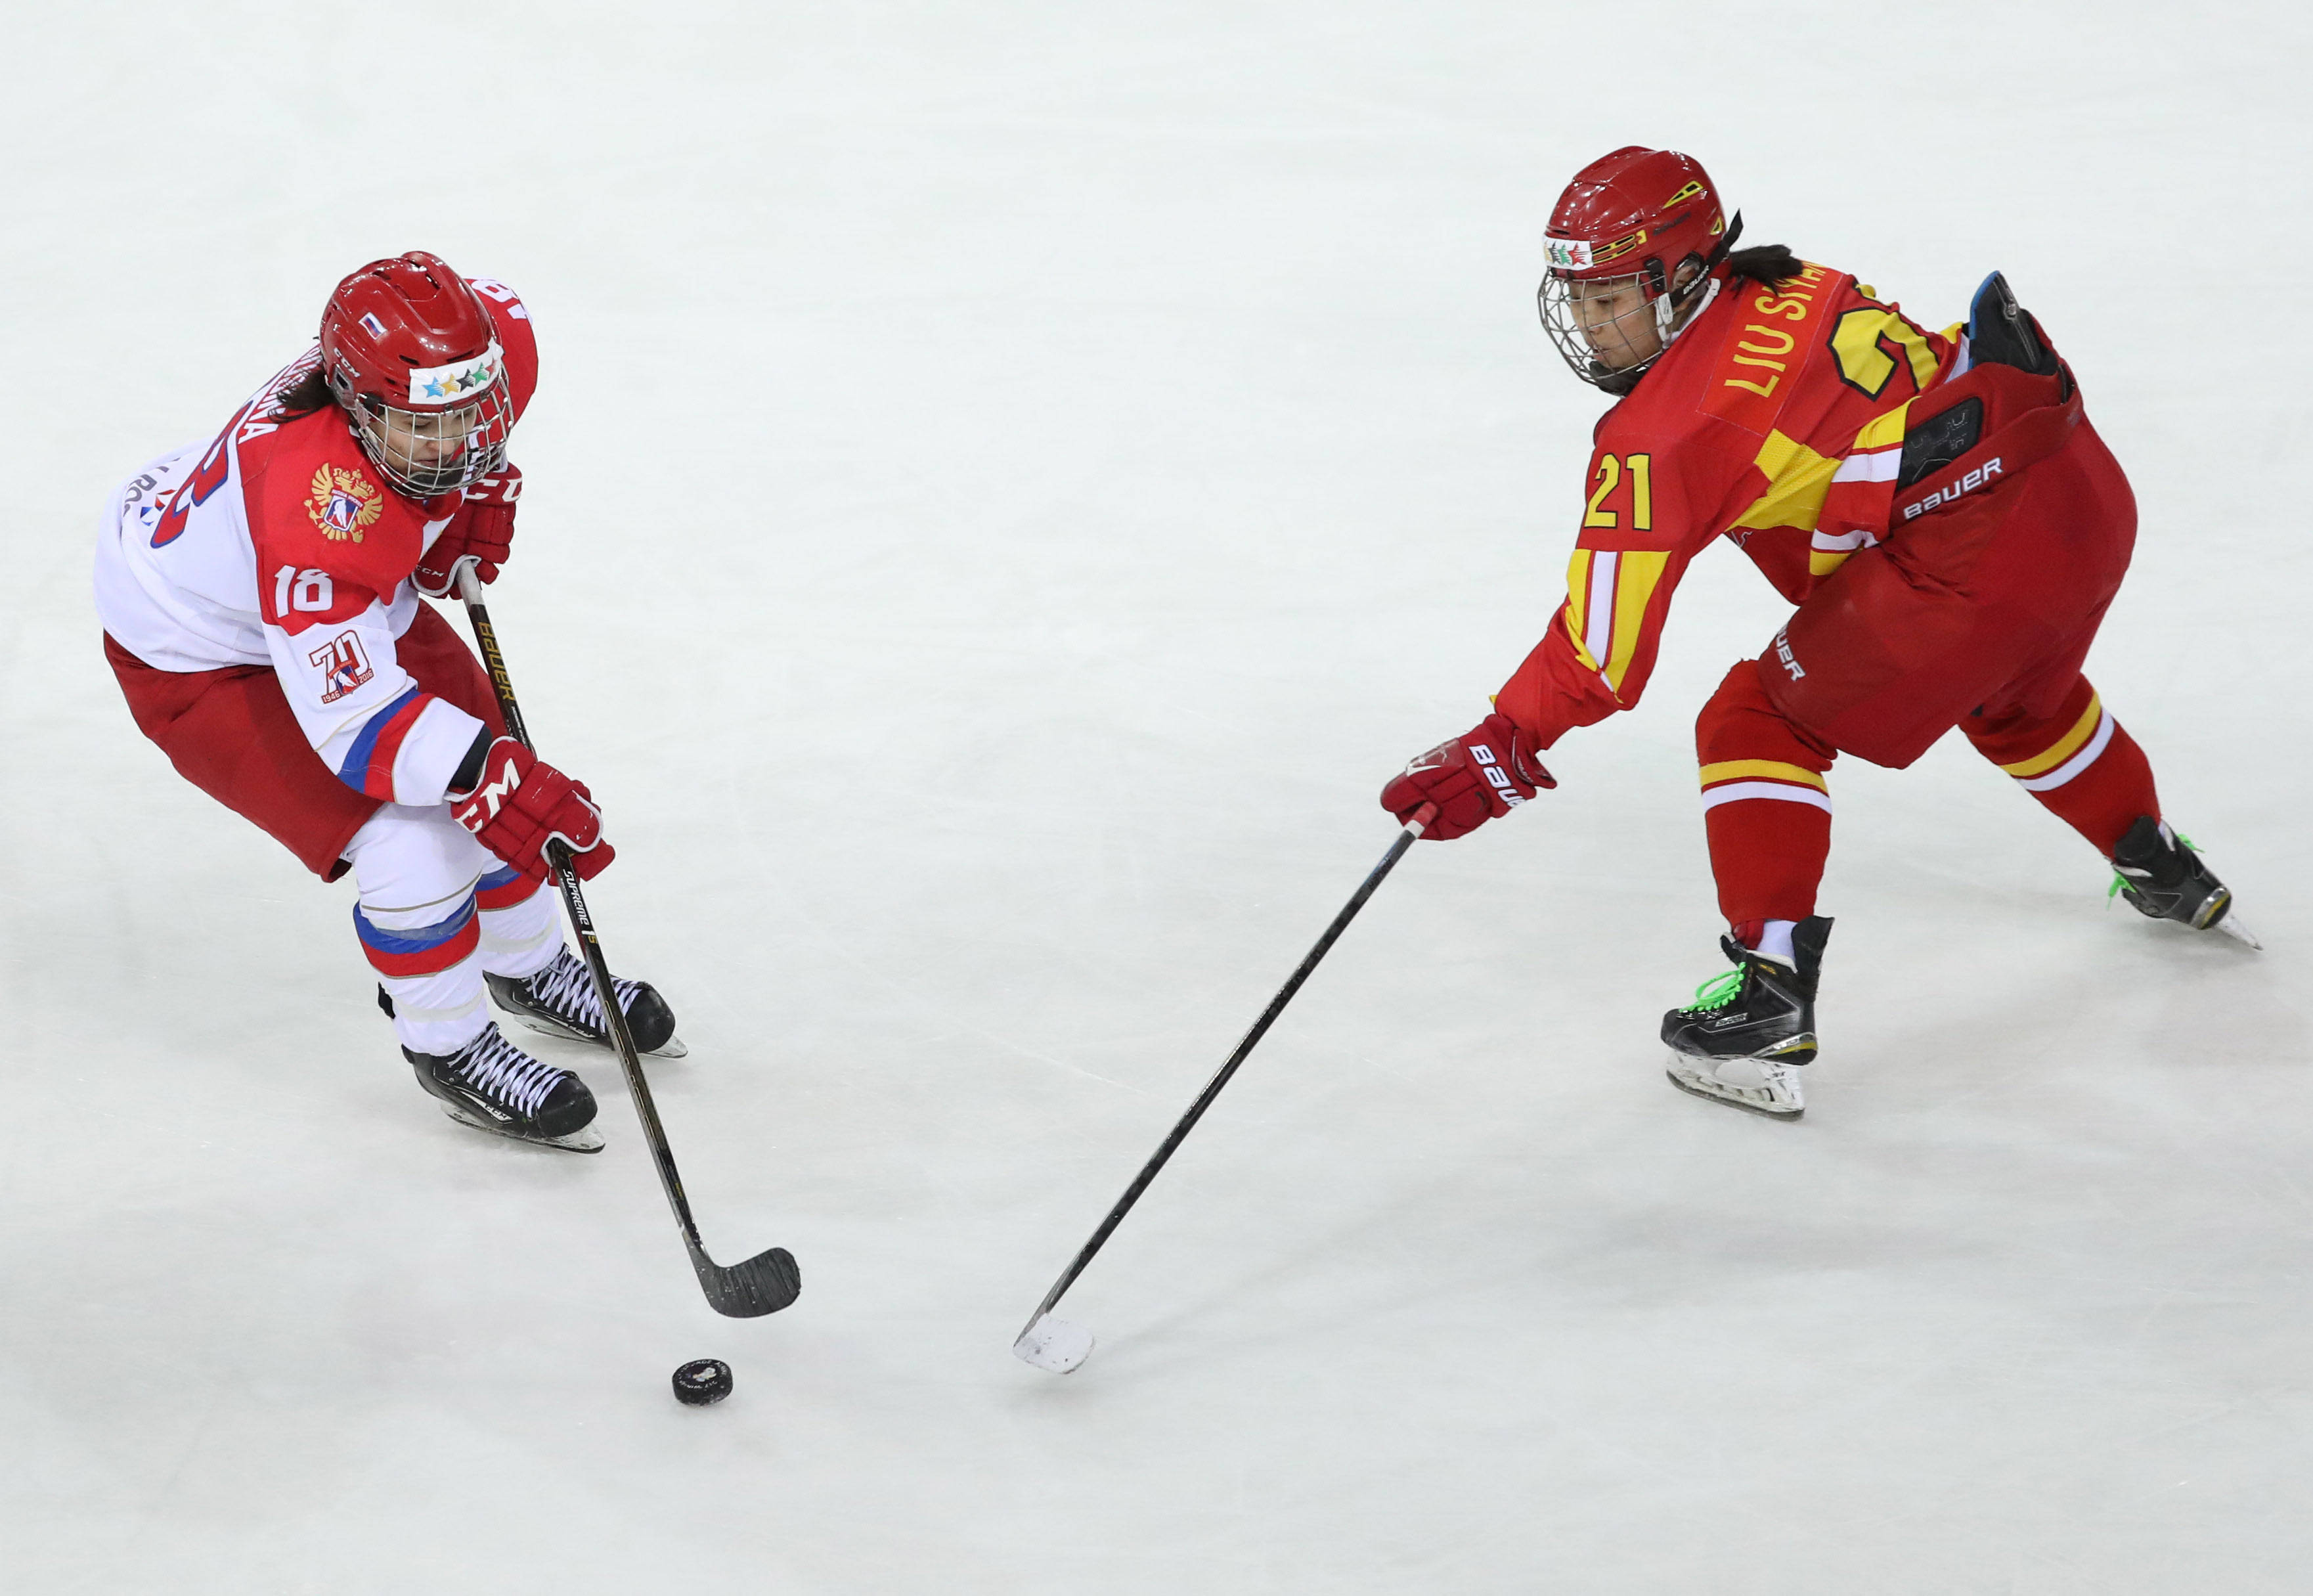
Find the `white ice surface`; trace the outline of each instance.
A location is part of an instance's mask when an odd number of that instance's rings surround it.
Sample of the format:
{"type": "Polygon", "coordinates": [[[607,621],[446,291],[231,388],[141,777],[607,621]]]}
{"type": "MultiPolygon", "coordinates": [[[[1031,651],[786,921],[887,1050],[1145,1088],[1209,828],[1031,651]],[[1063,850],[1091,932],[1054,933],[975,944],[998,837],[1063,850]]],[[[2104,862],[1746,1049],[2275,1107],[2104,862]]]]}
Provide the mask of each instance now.
{"type": "Polygon", "coordinates": [[[451,4],[11,5],[0,28],[0,451],[8,467],[0,681],[6,1089],[0,1132],[0,1586],[12,1592],[864,1592],[2301,1593],[2313,1579],[2313,1107],[2306,850],[2306,11],[2295,5],[451,4]],[[1025,1314],[1392,835],[1373,795],[1408,754],[1473,722],[1556,603],[1596,399],[1558,366],[1531,309],[1546,207],[1576,165],[1630,140],[1695,150],[1763,241],[1852,269],[1939,324],[1998,266],[2062,342],[2142,497],[2143,540],[2090,671],[2268,945],[2264,956],[2105,910],[2098,860],[1963,746],[1900,773],[1842,766],[1823,1056],[1803,1124],[1766,1124],[1673,1092],[1652,1040],[1660,1010],[1719,966],[1688,731],[1700,699],[1782,612],[1732,550],[1702,561],[1641,710],[1561,745],[1558,791],[1466,842],[1416,849],[1063,1307],[1103,1344],[1066,1381],[1007,1354],[1025,1314]],[[796,1251],[802,1301],[768,1320],[720,1321],[696,1293],[612,1068],[591,1066],[611,1148],[581,1160],[463,1133],[417,1092],[371,1002],[348,902],[176,778],[132,727],[99,655],[86,578],[97,502],[137,460],[212,430],[308,333],[330,282],[362,260],[417,246],[518,284],[538,313],[545,384],[515,445],[532,488],[494,610],[541,743],[602,798],[621,858],[593,894],[614,963],[671,992],[694,1056],[655,1075],[710,1249],[796,1251]],[[678,1408],[668,1373],[701,1354],[734,1365],[732,1400],[678,1408]]]}

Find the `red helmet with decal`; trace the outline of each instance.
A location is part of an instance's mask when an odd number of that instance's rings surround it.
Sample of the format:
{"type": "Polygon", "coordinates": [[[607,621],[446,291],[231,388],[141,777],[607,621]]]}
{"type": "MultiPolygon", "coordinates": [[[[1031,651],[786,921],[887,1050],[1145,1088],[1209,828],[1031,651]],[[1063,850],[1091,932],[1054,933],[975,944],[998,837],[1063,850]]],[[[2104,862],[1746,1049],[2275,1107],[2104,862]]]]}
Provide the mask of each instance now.
{"type": "Polygon", "coordinates": [[[1561,194],[1548,221],[1545,243],[1548,269],[1538,295],[1544,326],[1576,375],[1612,392],[1626,392],[1675,337],[1699,302],[1741,228],[1739,215],[1729,224],[1711,179],[1698,161],[1681,153],[1631,145],[1619,149],[1581,169],[1561,194]]]}
{"type": "Polygon", "coordinates": [[[321,370],[333,394],[352,416],[355,430],[371,461],[397,489],[420,500],[458,490],[502,468],[514,413],[506,360],[490,312],[468,283],[439,259],[421,251],[367,264],[339,283],[324,309],[320,330],[321,370]]]}

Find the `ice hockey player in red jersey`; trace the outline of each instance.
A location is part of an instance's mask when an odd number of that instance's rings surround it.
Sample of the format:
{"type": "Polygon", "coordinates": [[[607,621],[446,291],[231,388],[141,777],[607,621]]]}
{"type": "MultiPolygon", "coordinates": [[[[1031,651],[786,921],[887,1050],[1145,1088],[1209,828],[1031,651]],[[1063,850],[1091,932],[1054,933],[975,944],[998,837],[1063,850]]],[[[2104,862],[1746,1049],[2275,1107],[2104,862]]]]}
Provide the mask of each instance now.
{"type": "Polygon", "coordinates": [[[1420,756],[1384,789],[1383,805],[1403,820],[1427,801],[1441,808],[1427,836],[1452,839],[1555,785],[1536,756],[1569,731],[1635,705],[1645,687],[1672,595],[1689,560],[1722,536],[1744,551],[1797,611],[1757,657],[1736,664],[1700,714],[1696,734],[1705,824],[1732,968],[1664,1019],[1673,1083],[1698,1095],[1782,1118],[1804,1112],[1799,1067],[1816,1056],[1815,992],[1832,921],[1814,911],[1831,834],[1830,770],[1839,752],[1898,769],[1953,728],[2111,861],[2117,892],[2144,914],[2253,941],[2230,915],[2231,895],[2162,818],[2149,762],[2080,671],[2131,556],[2136,513],[2126,479],[2087,419],[2073,375],[1997,272],[1983,284],[1966,323],[1930,332],[1851,275],[1797,259],[1781,245],[1743,250],[1703,167],[1679,153],[1630,145],[1578,172],[1551,215],[1540,304],[1546,331],[1577,375],[1617,399],[1596,430],[1566,600],[1478,727],[1420,756]]]}
{"type": "MultiPolygon", "coordinates": [[[[447,594],[462,564],[490,581],[508,555],[522,474],[506,460],[507,438],[535,389],[538,355],[527,308],[509,287],[488,278],[464,279],[434,256],[418,252],[368,264],[337,285],[323,313],[316,345],[259,388],[214,437],[154,459],[119,489],[101,516],[94,585],[106,651],[138,727],[191,782],[273,835],[324,880],[355,877],[354,928],[407,1060],[453,1118],[495,1133],[593,1151],[594,1100],[578,1076],[529,1056],[498,1032],[485,993],[533,1030],[609,1045],[586,966],[565,947],[543,850],[559,837],[589,878],[612,860],[590,791],[509,738],[486,675],[446,622],[418,595],[447,594]]],[[[646,983],[617,983],[638,1049],[678,1054],[672,1010],[646,983]]]]}

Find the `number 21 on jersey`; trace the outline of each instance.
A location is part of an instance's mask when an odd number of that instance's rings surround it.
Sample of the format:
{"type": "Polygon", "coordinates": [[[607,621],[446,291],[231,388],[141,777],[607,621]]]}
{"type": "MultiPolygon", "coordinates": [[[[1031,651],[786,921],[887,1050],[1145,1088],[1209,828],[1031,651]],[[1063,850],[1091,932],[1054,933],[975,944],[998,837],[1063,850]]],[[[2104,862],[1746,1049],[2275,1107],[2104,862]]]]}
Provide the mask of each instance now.
{"type": "Polygon", "coordinates": [[[1596,486],[1588,499],[1587,514],[1582,524],[1585,528],[1624,528],[1636,532],[1652,531],[1651,454],[1634,454],[1621,457],[1610,454],[1599,455],[1592,480],[1596,486]]]}

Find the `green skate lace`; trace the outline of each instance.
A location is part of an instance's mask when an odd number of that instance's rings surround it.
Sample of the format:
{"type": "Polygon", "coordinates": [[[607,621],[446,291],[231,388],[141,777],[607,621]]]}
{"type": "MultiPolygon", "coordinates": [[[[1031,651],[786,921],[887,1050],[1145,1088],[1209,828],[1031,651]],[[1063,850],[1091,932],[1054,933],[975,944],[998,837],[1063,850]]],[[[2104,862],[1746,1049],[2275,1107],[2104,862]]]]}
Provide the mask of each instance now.
{"type": "MultiPolygon", "coordinates": [[[[2128,889],[2132,884],[2115,870],[2107,893],[2108,902],[2128,889]]],[[[2199,851],[2192,841],[2178,831],[2173,833],[2178,844],[2197,855],[2199,851]]]]}
{"type": "Polygon", "coordinates": [[[1711,1010],[1724,1007],[1735,1001],[1743,984],[1744,970],[1738,967],[1719,973],[1697,987],[1695,993],[1696,1001],[1691,1006],[1693,1010],[1711,1010]]]}

